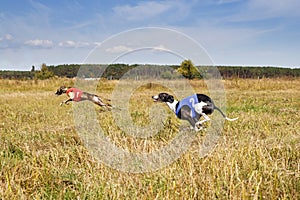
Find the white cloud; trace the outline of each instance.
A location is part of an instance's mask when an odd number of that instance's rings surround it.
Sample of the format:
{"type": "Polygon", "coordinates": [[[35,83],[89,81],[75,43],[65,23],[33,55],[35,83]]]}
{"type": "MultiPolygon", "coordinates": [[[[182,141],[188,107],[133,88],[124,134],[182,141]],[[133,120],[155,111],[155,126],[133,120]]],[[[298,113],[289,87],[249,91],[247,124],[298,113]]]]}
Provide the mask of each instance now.
{"type": "Polygon", "coordinates": [[[49,48],[53,46],[53,42],[50,40],[46,40],[37,39],[33,40],[29,40],[24,43],[26,45],[36,47],[49,48]]]}
{"type": "Polygon", "coordinates": [[[13,40],[13,36],[11,34],[7,34],[3,37],[7,40],[13,40]]]}
{"type": "Polygon", "coordinates": [[[171,7],[170,4],[165,3],[161,2],[147,1],[148,2],[143,2],[139,3],[135,6],[126,5],[122,6],[118,6],[113,8],[114,12],[118,15],[119,15],[128,20],[142,20],[147,19],[162,13],[169,9],[171,7]]]}
{"type": "Polygon", "coordinates": [[[101,46],[102,42],[94,42],[94,45],[97,46],[101,46]]]}
{"type": "Polygon", "coordinates": [[[225,4],[236,3],[242,1],[240,0],[220,0],[216,3],[220,5],[225,4]]]}
{"type": "Polygon", "coordinates": [[[249,21],[260,20],[276,18],[280,17],[291,17],[300,16],[298,9],[300,6],[300,1],[296,0],[284,0],[286,1],[278,0],[267,1],[257,0],[252,0],[250,1],[249,1],[242,7],[240,12],[232,16],[232,21],[249,21]]]}
{"type": "Polygon", "coordinates": [[[120,46],[116,46],[109,48],[106,49],[106,52],[111,53],[124,53],[130,51],[134,50],[133,49],[129,47],[122,45],[118,45],[120,46]]]}
{"type": "Polygon", "coordinates": [[[75,47],[76,45],[77,44],[73,41],[69,40],[68,41],[60,42],[59,45],[61,47],[75,47]]]}
{"type": "Polygon", "coordinates": [[[65,47],[74,48],[78,48],[87,47],[91,45],[91,44],[87,42],[83,42],[79,41],[77,42],[70,40],[66,40],[68,41],[60,42],[59,45],[61,47],[65,47]]]}
{"type": "Polygon", "coordinates": [[[167,0],[165,1],[146,1],[140,2],[135,5],[128,5],[117,6],[113,8],[114,14],[115,16],[124,20],[135,21],[153,20],[155,18],[161,21],[163,17],[164,21],[168,20],[166,19],[172,20],[181,19],[188,15],[193,4],[189,4],[179,1],[175,1],[167,0]]]}
{"type": "MultiPolygon", "coordinates": [[[[259,9],[264,10],[269,13],[280,14],[294,14],[289,12],[291,11],[298,11],[298,10],[300,3],[298,0],[284,0],[286,1],[278,0],[267,1],[255,0],[251,0],[253,1],[249,1],[248,5],[250,9],[259,9]]],[[[294,13],[297,14],[299,13],[294,13]]]]}
{"type": "Polygon", "coordinates": [[[7,41],[12,40],[14,39],[12,35],[10,34],[6,34],[2,37],[0,37],[0,42],[2,41],[6,41],[5,40],[7,41]]]}
{"type": "Polygon", "coordinates": [[[79,41],[78,43],[77,41],[77,47],[86,47],[90,46],[90,43],[86,42],[79,41]]]}
{"type": "Polygon", "coordinates": [[[162,45],[157,46],[153,47],[154,50],[159,51],[166,51],[170,50],[168,49],[164,46],[162,45]]]}

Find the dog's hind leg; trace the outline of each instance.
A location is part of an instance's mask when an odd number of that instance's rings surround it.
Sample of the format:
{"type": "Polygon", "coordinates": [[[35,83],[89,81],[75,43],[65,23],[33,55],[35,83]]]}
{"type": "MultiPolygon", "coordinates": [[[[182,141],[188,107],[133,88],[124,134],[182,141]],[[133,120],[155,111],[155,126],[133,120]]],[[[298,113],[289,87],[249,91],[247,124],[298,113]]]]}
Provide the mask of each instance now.
{"type": "Polygon", "coordinates": [[[204,117],[204,119],[200,121],[196,122],[196,126],[200,125],[201,127],[203,123],[211,120],[210,119],[205,113],[200,114],[204,117]]]}
{"type": "Polygon", "coordinates": [[[198,124],[197,120],[198,122],[198,119],[197,118],[187,117],[187,119],[189,122],[191,126],[191,129],[194,129],[195,131],[199,131],[203,129],[202,124],[198,124]]]}
{"type": "Polygon", "coordinates": [[[101,98],[97,96],[93,96],[91,100],[92,102],[102,107],[108,108],[109,109],[113,108],[113,106],[107,103],[104,103],[101,99],[101,98]]]}

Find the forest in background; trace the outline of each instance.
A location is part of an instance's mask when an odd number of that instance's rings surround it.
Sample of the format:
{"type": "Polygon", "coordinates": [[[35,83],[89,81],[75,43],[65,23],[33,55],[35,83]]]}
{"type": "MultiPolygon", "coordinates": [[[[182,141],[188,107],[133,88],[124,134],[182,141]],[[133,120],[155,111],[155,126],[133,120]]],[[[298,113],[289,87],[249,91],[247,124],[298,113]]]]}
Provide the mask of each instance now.
{"type": "Polygon", "coordinates": [[[73,78],[80,74],[84,74],[84,78],[93,78],[97,77],[105,78],[110,80],[113,79],[117,80],[124,76],[124,74],[133,73],[131,72],[134,68],[141,67],[144,69],[134,73],[139,73],[140,77],[146,76],[156,78],[158,77],[166,79],[173,79],[178,77],[178,72],[189,79],[201,79],[203,74],[208,74],[212,68],[217,67],[221,75],[224,79],[239,78],[269,78],[292,77],[300,77],[300,68],[291,68],[269,67],[257,67],[235,66],[199,66],[200,73],[194,70],[187,72],[187,74],[181,73],[183,72],[178,69],[183,68],[190,70],[193,65],[189,60],[185,60],[179,65],[140,65],[136,64],[132,65],[124,64],[97,65],[87,64],[82,65],[78,64],[49,65],[43,64],[40,70],[35,70],[34,65],[30,71],[0,71],[0,78],[5,79],[45,79],[53,77],[62,77],[73,78]]]}

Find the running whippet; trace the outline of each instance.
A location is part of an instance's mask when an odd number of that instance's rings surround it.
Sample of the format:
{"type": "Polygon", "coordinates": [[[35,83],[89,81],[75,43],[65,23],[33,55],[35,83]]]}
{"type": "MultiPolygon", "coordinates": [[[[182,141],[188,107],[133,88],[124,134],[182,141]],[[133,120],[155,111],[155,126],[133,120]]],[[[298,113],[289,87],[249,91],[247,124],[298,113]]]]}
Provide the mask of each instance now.
{"type": "MultiPolygon", "coordinates": [[[[66,93],[69,98],[69,99],[66,100],[60,103],[60,105],[67,104],[69,103],[67,102],[73,101],[77,102],[87,100],[92,102],[102,107],[111,108],[113,106],[107,103],[104,103],[100,97],[94,94],[89,94],[91,93],[84,92],[77,88],[73,88],[69,87],[61,86],[57,91],[55,94],[58,96],[59,95],[63,95],[61,94],[66,93]]],[[[106,99],[109,101],[111,100],[106,99]]]]}
{"type": "Polygon", "coordinates": [[[219,108],[215,106],[211,98],[206,95],[202,94],[195,94],[186,98],[185,98],[180,101],[175,100],[173,96],[168,94],[169,93],[161,93],[155,96],[152,96],[155,102],[165,102],[168,106],[176,115],[179,119],[186,120],[190,123],[193,129],[197,131],[203,129],[202,124],[205,122],[210,120],[210,118],[206,115],[212,114],[215,109],[218,110],[225,119],[231,121],[237,120],[239,118],[236,118],[232,119],[227,117],[219,108]],[[199,121],[201,116],[203,116],[203,120],[199,121]]]}

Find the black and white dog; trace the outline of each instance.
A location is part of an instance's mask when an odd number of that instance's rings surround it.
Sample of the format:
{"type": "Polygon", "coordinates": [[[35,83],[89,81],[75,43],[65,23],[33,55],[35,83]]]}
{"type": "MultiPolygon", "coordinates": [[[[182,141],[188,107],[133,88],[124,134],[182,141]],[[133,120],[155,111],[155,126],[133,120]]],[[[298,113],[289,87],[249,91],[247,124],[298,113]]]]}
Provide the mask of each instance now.
{"type": "MultiPolygon", "coordinates": [[[[69,99],[64,101],[60,103],[60,105],[67,104],[69,103],[67,102],[73,101],[77,102],[87,100],[92,102],[99,106],[108,108],[112,108],[113,106],[107,103],[104,103],[100,97],[96,95],[81,91],[80,89],[76,88],[61,86],[62,87],[58,88],[56,93],[54,93],[58,96],[64,94],[62,93],[66,93],[69,98],[69,99]]],[[[107,99],[105,100],[109,101],[111,100],[107,99]]]]}
{"type": "Polygon", "coordinates": [[[173,96],[167,93],[161,93],[155,96],[152,96],[155,102],[165,102],[171,110],[175,113],[178,118],[183,120],[187,120],[196,131],[203,129],[202,124],[205,122],[210,120],[210,118],[206,115],[212,114],[215,109],[219,111],[226,120],[233,121],[239,119],[237,118],[232,119],[227,117],[219,108],[215,106],[211,98],[206,95],[202,94],[195,94],[186,98],[185,98],[180,101],[175,100],[173,96]],[[203,120],[199,121],[201,116],[203,116],[203,120]]]}

